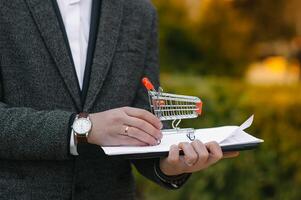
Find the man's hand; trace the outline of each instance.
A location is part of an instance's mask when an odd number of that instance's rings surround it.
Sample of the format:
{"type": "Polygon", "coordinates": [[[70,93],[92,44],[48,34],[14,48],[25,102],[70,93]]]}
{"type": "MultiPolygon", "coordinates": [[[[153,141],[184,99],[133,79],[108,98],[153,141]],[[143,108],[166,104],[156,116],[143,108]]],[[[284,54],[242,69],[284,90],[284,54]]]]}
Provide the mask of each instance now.
{"type": "Polygon", "coordinates": [[[146,110],[128,107],[119,108],[97,113],[91,114],[89,115],[93,125],[92,130],[88,138],[88,142],[92,144],[96,144],[102,146],[137,146],[156,145],[162,137],[161,129],[163,125],[158,118],[151,113],[146,110]]]}
{"type": "Polygon", "coordinates": [[[168,157],[160,160],[160,168],[163,173],[169,176],[179,175],[185,173],[190,173],[202,170],[217,162],[224,157],[225,158],[234,157],[239,155],[239,152],[230,152],[223,154],[223,153],[219,145],[215,142],[211,142],[204,144],[201,141],[197,140],[190,143],[181,143],[178,145],[172,145],[170,149],[168,157]],[[184,152],[184,156],[179,155],[180,148],[184,152]]]}

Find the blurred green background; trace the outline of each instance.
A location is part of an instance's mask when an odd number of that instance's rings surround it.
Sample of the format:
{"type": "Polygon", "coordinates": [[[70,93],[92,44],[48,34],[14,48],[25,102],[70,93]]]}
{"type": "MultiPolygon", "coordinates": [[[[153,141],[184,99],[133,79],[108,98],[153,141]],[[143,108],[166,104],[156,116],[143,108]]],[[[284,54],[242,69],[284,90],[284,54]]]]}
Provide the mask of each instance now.
{"type": "Polygon", "coordinates": [[[178,191],[168,191],[148,181],[137,173],[137,193],[138,199],[147,200],[160,199],[187,200],[201,199],[206,200],[232,200],[236,199],[251,200],[265,199],[286,200],[301,200],[301,86],[300,82],[301,78],[300,62],[301,58],[301,0],[152,0],[159,13],[161,78],[161,84],[166,92],[198,96],[204,101],[204,111],[202,116],[194,120],[185,120],[180,126],[198,128],[233,124],[238,125],[248,118],[251,114],[255,114],[255,120],[248,132],[265,140],[264,144],[258,149],[241,153],[240,157],[223,161],[206,170],[193,174],[188,183],[178,191]]]}

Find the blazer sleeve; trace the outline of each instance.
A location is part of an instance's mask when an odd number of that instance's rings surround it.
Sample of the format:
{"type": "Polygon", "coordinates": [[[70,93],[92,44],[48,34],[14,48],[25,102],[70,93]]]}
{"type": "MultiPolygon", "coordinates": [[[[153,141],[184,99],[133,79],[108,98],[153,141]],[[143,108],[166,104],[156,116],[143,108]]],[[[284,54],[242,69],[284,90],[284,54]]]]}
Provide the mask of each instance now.
{"type": "MultiPolygon", "coordinates": [[[[3,93],[1,89],[0,90],[0,159],[29,160],[63,160],[72,158],[69,152],[69,145],[70,133],[68,132],[69,126],[69,121],[73,113],[61,110],[45,111],[39,111],[25,107],[13,107],[3,102],[3,93]]],[[[0,79],[0,89],[2,87],[2,79],[0,79]]]]}
{"type": "MultiPolygon", "coordinates": [[[[164,176],[160,169],[158,165],[159,161],[159,157],[155,159],[142,159],[132,160],[132,162],[140,173],[147,178],[164,187],[170,189],[176,189],[183,185],[189,178],[190,174],[185,174],[178,176],[164,176]]],[[[145,63],[144,76],[148,77],[154,85],[156,89],[159,85],[159,73],[158,50],[158,43],[157,20],[157,14],[155,9],[153,9],[153,19],[150,37],[148,44],[145,63]]],[[[146,89],[140,84],[138,91],[136,95],[135,101],[133,106],[136,107],[148,110],[150,110],[148,95],[146,89]]]]}

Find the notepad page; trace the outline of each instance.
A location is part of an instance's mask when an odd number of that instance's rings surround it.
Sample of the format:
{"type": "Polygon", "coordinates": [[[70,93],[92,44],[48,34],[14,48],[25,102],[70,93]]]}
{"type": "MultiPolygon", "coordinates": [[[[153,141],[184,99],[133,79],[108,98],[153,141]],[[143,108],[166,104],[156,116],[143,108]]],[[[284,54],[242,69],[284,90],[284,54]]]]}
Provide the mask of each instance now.
{"type": "Polygon", "coordinates": [[[224,126],[222,127],[211,128],[197,129],[195,130],[195,134],[196,138],[204,143],[210,142],[211,141],[215,141],[218,143],[222,142],[223,141],[227,138],[234,134],[236,130],[240,127],[236,126],[224,126]]]}
{"type": "Polygon", "coordinates": [[[260,143],[264,141],[253,136],[248,134],[244,131],[240,131],[238,132],[237,132],[230,137],[226,139],[220,143],[221,146],[234,145],[241,144],[256,143],[260,143]]]}
{"type": "MultiPolygon", "coordinates": [[[[142,153],[149,153],[162,152],[169,151],[170,147],[174,144],[178,144],[181,142],[191,142],[185,133],[182,132],[178,134],[176,130],[173,132],[168,131],[168,133],[163,132],[163,137],[160,144],[155,146],[145,146],[141,147],[133,146],[108,147],[102,147],[106,154],[111,155],[133,154],[142,153]]],[[[215,141],[219,143],[224,140],[235,132],[238,128],[238,126],[225,126],[223,127],[211,128],[199,129],[195,130],[195,134],[196,138],[204,143],[210,142],[211,141],[215,141]]]]}
{"type": "MultiPolygon", "coordinates": [[[[218,143],[222,146],[233,145],[245,144],[250,143],[259,143],[264,141],[250,135],[243,131],[245,129],[251,126],[253,120],[253,115],[243,123],[239,126],[225,126],[213,128],[209,128],[197,129],[195,131],[195,138],[203,142],[203,143],[207,143],[212,141],[216,141],[218,143]]],[[[147,146],[141,147],[133,146],[101,147],[107,155],[118,155],[131,154],[148,153],[165,152],[169,151],[171,145],[176,144],[176,145],[182,142],[191,142],[187,136],[184,131],[170,130],[162,130],[163,136],[160,144],[153,146],[147,146]]]]}

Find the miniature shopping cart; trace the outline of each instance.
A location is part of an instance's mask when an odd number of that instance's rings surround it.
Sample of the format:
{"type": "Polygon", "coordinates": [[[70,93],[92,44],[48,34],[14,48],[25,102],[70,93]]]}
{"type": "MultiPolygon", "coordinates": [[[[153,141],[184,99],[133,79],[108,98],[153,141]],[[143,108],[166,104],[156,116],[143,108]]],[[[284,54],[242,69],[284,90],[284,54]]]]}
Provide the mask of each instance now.
{"type": "Polygon", "coordinates": [[[172,129],[164,130],[164,133],[174,133],[175,131],[178,133],[185,133],[191,141],[195,140],[194,129],[192,128],[180,128],[179,125],[182,119],[186,119],[195,118],[202,113],[202,101],[197,97],[183,95],[179,95],[167,93],[164,93],[161,87],[158,88],[158,91],[156,91],[153,85],[147,77],[142,79],[143,86],[144,85],[148,91],[150,106],[152,112],[156,116],[162,121],[166,121],[167,120],[172,121],[172,129]]]}

